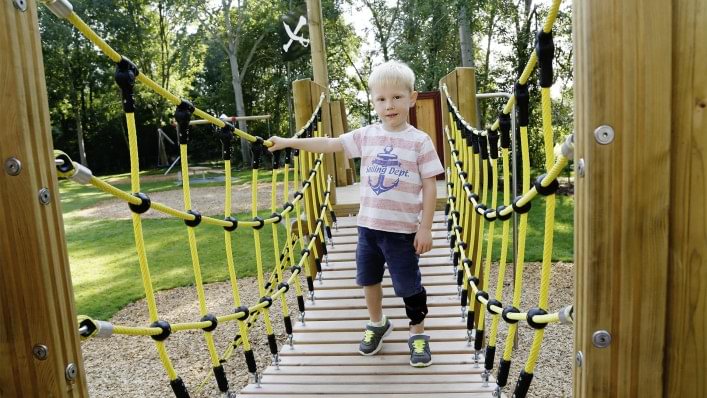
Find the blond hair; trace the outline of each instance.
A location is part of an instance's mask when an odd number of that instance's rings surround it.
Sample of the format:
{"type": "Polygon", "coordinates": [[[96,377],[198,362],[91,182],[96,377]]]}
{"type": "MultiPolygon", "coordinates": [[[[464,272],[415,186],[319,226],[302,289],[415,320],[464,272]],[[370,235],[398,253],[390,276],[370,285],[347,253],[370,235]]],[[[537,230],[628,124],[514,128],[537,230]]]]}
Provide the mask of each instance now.
{"type": "Polygon", "coordinates": [[[388,86],[393,85],[403,87],[407,89],[411,92],[414,90],[415,79],[415,75],[411,68],[404,63],[397,61],[388,61],[373,68],[373,69],[369,77],[368,84],[369,91],[375,87],[388,86]]]}

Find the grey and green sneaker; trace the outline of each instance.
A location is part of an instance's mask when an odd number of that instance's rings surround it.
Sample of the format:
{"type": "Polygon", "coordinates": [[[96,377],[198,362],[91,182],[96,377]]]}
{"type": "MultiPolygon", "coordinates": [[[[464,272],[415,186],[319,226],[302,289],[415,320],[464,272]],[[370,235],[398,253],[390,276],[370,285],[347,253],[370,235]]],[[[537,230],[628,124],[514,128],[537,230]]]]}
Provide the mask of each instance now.
{"type": "Polygon", "coordinates": [[[384,316],[385,322],[383,326],[378,327],[367,324],[363,339],[361,341],[359,347],[359,354],[367,356],[374,355],[382,348],[383,338],[389,335],[393,329],[392,323],[384,316]]]}
{"type": "Polygon", "coordinates": [[[410,365],[414,367],[426,367],[432,364],[432,358],[429,343],[430,337],[426,335],[414,335],[409,338],[408,343],[410,350],[410,365]]]}

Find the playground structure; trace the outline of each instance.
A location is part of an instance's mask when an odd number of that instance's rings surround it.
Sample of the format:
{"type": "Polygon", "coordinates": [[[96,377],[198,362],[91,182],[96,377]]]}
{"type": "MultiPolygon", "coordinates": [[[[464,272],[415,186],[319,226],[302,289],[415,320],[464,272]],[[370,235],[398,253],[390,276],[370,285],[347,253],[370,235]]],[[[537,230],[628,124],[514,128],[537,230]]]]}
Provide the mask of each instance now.
{"type": "MultiPolygon", "coordinates": [[[[707,83],[699,69],[707,57],[705,46],[699,40],[707,29],[707,12],[698,1],[598,2],[575,2],[576,91],[577,103],[574,157],[577,167],[575,250],[578,287],[574,312],[576,333],[575,396],[704,396],[707,321],[705,311],[705,217],[707,189],[704,150],[707,139],[705,117],[707,83]],[[657,61],[672,54],[672,63],[657,61]]],[[[1,182],[4,219],[2,262],[10,268],[2,277],[2,354],[12,360],[1,365],[0,381],[7,394],[86,396],[81,366],[61,220],[57,207],[54,161],[51,150],[34,4],[25,11],[15,10],[7,1],[1,11],[5,29],[2,45],[4,80],[13,91],[2,99],[11,125],[0,144],[5,170],[1,182]],[[42,346],[50,353],[42,358],[42,346]]],[[[458,71],[443,79],[451,100],[442,106],[452,108],[451,119],[445,120],[450,146],[446,159],[453,196],[450,200],[451,240],[461,272],[461,286],[467,287],[467,318],[475,327],[476,344],[484,330],[482,311],[496,312],[502,307],[471,291],[491,293],[482,273],[470,270],[471,261],[480,268],[483,242],[463,234],[483,231],[482,215],[470,199],[486,184],[473,174],[478,168],[463,169],[484,153],[460,145],[462,141],[494,136],[493,132],[474,134],[473,94],[453,79],[468,72],[458,71]],[[472,307],[476,299],[488,306],[472,307]],[[466,178],[472,178],[473,187],[466,187],[466,178]]],[[[307,258],[321,259],[326,247],[322,245],[328,202],[321,170],[331,170],[323,159],[302,153],[301,172],[312,170],[309,194],[303,193],[308,222],[323,219],[310,229],[315,236],[303,257],[311,279],[322,265],[307,258]]],[[[297,115],[304,134],[327,133],[327,106],[310,106],[317,111],[297,115]]],[[[552,184],[552,163],[547,177],[535,181],[536,193],[552,184]]],[[[232,227],[235,223],[203,217],[204,224],[232,227]]],[[[144,203],[143,199],[127,194],[124,199],[137,207],[144,203]]],[[[194,114],[222,127],[215,118],[194,110],[194,114]]],[[[528,319],[540,324],[560,318],[552,319],[531,315],[528,319]]],[[[263,226],[265,220],[240,222],[240,226],[263,226]]],[[[507,124],[502,116],[493,130],[505,131],[507,124]]],[[[214,325],[209,320],[189,326],[198,329],[214,325]]],[[[521,209],[529,202],[513,199],[513,206],[521,209]]],[[[500,217],[511,213],[490,205],[500,217]]],[[[280,216],[293,212],[292,206],[285,206],[280,216]]],[[[193,222],[195,215],[174,214],[193,222]]],[[[241,310],[225,320],[234,320],[244,314],[241,310]]],[[[153,326],[146,334],[162,333],[153,326]]],[[[180,98],[171,98],[175,105],[183,104],[180,98]]],[[[484,196],[478,204],[489,204],[484,196]]]]}

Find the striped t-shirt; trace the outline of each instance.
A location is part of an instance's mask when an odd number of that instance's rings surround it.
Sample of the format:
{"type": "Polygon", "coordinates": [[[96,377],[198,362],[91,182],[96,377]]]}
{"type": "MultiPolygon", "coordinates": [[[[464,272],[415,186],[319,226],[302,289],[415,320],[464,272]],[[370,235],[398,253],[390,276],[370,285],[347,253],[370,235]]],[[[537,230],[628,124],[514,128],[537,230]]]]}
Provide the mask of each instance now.
{"type": "Polygon", "coordinates": [[[445,172],[430,138],[427,134],[411,126],[400,132],[387,132],[380,123],[357,129],[340,136],[346,156],[350,158],[361,157],[360,208],[357,219],[357,224],[371,229],[402,233],[412,233],[417,232],[422,205],[422,179],[432,177],[445,172]]]}

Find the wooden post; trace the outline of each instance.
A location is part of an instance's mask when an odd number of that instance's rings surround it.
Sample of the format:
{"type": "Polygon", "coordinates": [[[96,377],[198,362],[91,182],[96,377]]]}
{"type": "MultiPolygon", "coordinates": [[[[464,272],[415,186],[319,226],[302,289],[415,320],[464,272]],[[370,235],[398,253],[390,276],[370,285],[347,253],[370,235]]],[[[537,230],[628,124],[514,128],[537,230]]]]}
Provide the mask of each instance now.
{"type": "MultiPolygon", "coordinates": [[[[676,77],[677,70],[671,72],[672,50],[674,43],[671,5],[689,1],[636,0],[614,1],[607,0],[583,1],[574,1],[575,71],[575,162],[581,169],[576,172],[575,211],[576,314],[575,350],[581,358],[581,366],[575,366],[574,396],[579,397],[645,397],[662,396],[665,374],[666,330],[677,330],[665,323],[677,317],[666,317],[666,311],[679,313],[682,320],[697,313],[694,303],[678,307],[672,299],[677,293],[686,299],[691,293],[667,289],[671,212],[687,216],[699,202],[690,202],[689,208],[673,209],[670,199],[681,193],[671,192],[671,145],[693,145],[679,140],[698,131],[671,136],[671,90],[671,76],[676,77]]],[[[704,82],[704,58],[691,69],[704,82]]],[[[674,123],[683,120],[685,127],[693,120],[688,113],[675,114],[674,123]]],[[[703,373],[685,383],[705,383],[703,373]]],[[[688,242],[682,241],[675,250],[688,249],[688,242]]],[[[700,210],[704,237],[704,206],[700,210]]],[[[704,177],[702,177],[702,201],[704,205],[704,177]]],[[[697,279],[698,275],[682,275],[689,279],[697,279]]],[[[704,277],[701,282],[704,309],[704,277]]],[[[684,367],[696,369],[697,362],[684,367]]],[[[686,225],[675,226],[686,232],[686,225]]],[[[704,332],[701,344],[704,353],[704,332]]],[[[678,185],[686,192],[688,186],[678,185]]],[[[686,100],[694,104],[694,97],[686,100]]],[[[704,325],[704,310],[701,316],[704,325]]]]}
{"type": "MultiPolygon", "coordinates": [[[[345,107],[343,100],[337,100],[330,103],[332,127],[332,137],[338,137],[347,132],[348,128],[347,127],[345,107]]],[[[347,169],[348,162],[343,151],[335,154],[336,180],[336,186],[347,186],[347,169]]]]}
{"type": "Polygon", "coordinates": [[[88,397],[78,336],[73,297],[55,167],[37,15],[36,2],[21,2],[26,11],[13,7],[13,1],[3,1],[0,6],[0,107],[3,113],[0,135],[0,160],[4,166],[0,174],[0,322],[0,397],[88,397]],[[67,372],[72,367],[76,372],[67,372]]]}
{"type": "MultiPolygon", "coordinates": [[[[299,131],[307,122],[311,116],[313,110],[311,94],[311,80],[297,80],[293,82],[293,98],[295,118],[295,131],[299,131]]],[[[310,189],[309,194],[305,196],[301,202],[304,207],[302,209],[306,218],[312,217],[316,218],[312,213],[313,201],[312,189],[310,189]]],[[[309,256],[308,260],[309,274],[314,278],[317,273],[316,264],[313,256],[309,256]]],[[[300,153],[299,157],[300,163],[300,182],[307,178],[307,174],[302,174],[302,168],[301,163],[305,158],[304,154],[300,153]]],[[[311,234],[304,221],[302,224],[306,231],[301,231],[303,235],[311,234]]],[[[302,214],[297,214],[297,217],[302,217],[302,214]]],[[[299,190],[302,187],[295,187],[299,190]]]]}
{"type": "MultiPolygon", "coordinates": [[[[321,0],[306,0],[307,5],[308,23],[314,82],[324,88],[326,97],[322,107],[323,136],[331,136],[331,118],[329,106],[329,86],[326,50],[321,3],[321,0]]],[[[324,163],[327,173],[333,173],[336,167],[335,164],[334,154],[327,154],[324,158],[324,163]]],[[[336,204],[336,188],[331,190],[330,200],[333,206],[336,204]]],[[[317,96],[316,101],[320,100],[317,96]]]]}
{"type": "Polygon", "coordinates": [[[681,0],[673,2],[672,13],[672,56],[663,56],[660,62],[672,61],[672,120],[670,182],[669,192],[670,196],[669,262],[667,294],[666,337],[664,377],[665,383],[662,395],[666,397],[707,397],[707,279],[707,74],[704,69],[707,64],[707,46],[704,39],[707,35],[707,7],[703,0],[681,0]]]}
{"type": "Polygon", "coordinates": [[[314,82],[328,89],[329,85],[326,52],[326,46],[324,36],[324,30],[322,22],[321,0],[306,0],[307,8],[308,24],[310,39],[310,44],[314,82]]]}

